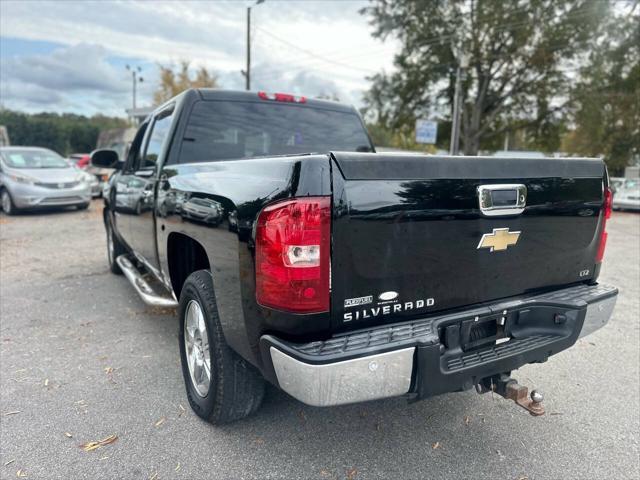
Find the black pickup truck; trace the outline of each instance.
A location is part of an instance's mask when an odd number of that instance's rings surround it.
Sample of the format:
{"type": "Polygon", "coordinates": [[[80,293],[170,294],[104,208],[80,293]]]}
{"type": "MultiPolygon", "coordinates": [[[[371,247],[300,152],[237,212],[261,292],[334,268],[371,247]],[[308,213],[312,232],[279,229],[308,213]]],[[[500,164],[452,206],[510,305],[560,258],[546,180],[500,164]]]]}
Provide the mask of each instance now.
{"type": "Polygon", "coordinates": [[[178,307],[181,362],[189,401],[196,414],[216,424],[246,417],[258,408],[264,395],[265,379],[308,405],[329,406],[403,395],[412,400],[475,387],[479,392],[494,391],[515,401],[534,414],[542,413],[541,395],[519,386],[509,373],[528,363],[543,362],[605,324],[612,314],[618,289],[596,283],[604,252],[611,197],[605,165],[598,159],[455,157],[376,153],[360,117],[352,107],[292,95],[191,89],[158,108],[140,127],[125,160],[109,149],[92,152],[93,165],[116,169],[105,197],[104,219],[111,271],[124,274],[147,305],[178,307]]]}

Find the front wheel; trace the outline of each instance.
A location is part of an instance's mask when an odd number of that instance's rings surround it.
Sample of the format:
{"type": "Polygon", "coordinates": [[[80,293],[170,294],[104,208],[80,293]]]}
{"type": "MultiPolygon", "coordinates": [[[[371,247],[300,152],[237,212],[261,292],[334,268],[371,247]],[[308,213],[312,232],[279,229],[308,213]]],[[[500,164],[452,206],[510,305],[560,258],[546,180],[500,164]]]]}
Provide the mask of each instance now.
{"type": "Polygon", "coordinates": [[[13,215],[18,211],[14,204],[10,194],[7,189],[2,189],[0,196],[0,203],[5,214],[9,215],[13,215]]]}
{"type": "Polygon", "coordinates": [[[179,337],[182,367],[188,400],[191,407],[198,416],[214,424],[226,423],[241,419],[255,412],[261,404],[265,388],[263,379],[257,370],[243,359],[228,346],[225,340],[220,323],[214,294],[212,276],[208,270],[201,270],[189,275],[180,294],[179,311],[180,326],[179,337]]]}
{"type": "Polygon", "coordinates": [[[126,250],[113,231],[112,225],[110,219],[107,217],[105,221],[106,234],[107,238],[107,254],[109,266],[112,273],[118,274],[122,274],[120,267],[116,261],[117,257],[126,253],[126,250]]]}

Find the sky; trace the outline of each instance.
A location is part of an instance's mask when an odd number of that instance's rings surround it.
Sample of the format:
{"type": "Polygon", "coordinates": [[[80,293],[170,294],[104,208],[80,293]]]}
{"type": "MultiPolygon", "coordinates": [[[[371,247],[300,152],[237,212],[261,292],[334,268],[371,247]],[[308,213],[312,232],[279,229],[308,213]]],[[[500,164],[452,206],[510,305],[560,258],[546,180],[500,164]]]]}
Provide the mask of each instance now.
{"type": "MultiPolygon", "coordinates": [[[[247,7],[256,3],[243,0],[229,1],[190,1],[186,2],[155,0],[133,1],[74,1],[0,0],[0,104],[5,108],[29,112],[53,111],[123,116],[132,103],[132,78],[125,65],[139,66],[144,80],[139,86],[137,106],[151,106],[153,93],[158,81],[158,64],[169,65],[188,59],[193,68],[203,66],[217,74],[221,89],[244,89],[244,78],[240,72],[245,66],[247,7]]],[[[342,101],[360,106],[369,84],[367,77],[383,70],[391,71],[397,43],[394,39],[380,40],[372,37],[368,18],[357,12],[368,3],[360,0],[267,0],[252,8],[252,90],[293,93],[310,96],[335,95],[342,101]]]]}

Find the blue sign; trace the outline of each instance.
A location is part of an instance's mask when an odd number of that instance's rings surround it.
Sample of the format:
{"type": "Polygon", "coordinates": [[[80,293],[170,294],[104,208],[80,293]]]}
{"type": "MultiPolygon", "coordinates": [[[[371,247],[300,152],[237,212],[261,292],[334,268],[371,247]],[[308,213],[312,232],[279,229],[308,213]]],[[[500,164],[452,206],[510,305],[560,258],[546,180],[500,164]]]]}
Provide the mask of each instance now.
{"type": "Polygon", "coordinates": [[[416,143],[432,144],[436,144],[437,132],[437,122],[428,120],[420,119],[416,119],[416,143]]]}

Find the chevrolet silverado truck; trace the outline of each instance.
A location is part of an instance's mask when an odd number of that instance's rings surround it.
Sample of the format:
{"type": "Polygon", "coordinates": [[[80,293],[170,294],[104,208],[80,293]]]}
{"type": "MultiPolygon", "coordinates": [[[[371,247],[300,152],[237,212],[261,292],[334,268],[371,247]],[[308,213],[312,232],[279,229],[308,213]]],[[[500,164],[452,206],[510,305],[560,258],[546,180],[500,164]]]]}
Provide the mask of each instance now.
{"type": "Polygon", "coordinates": [[[159,107],[139,128],[126,159],[107,149],[92,152],[93,165],[116,169],[103,201],[109,264],[113,273],[123,273],[146,304],[178,309],[180,354],[188,401],[197,415],[215,424],[240,419],[258,410],[268,381],[309,406],[331,406],[398,396],[413,400],[475,388],[481,393],[493,391],[513,400],[533,414],[543,413],[542,395],[518,384],[509,374],[525,364],[543,362],[605,324],[612,314],[618,289],[597,282],[605,246],[612,198],[605,166],[600,159],[457,157],[377,153],[355,108],[291,95],[198,89],[187,91],[159,107]]]}

